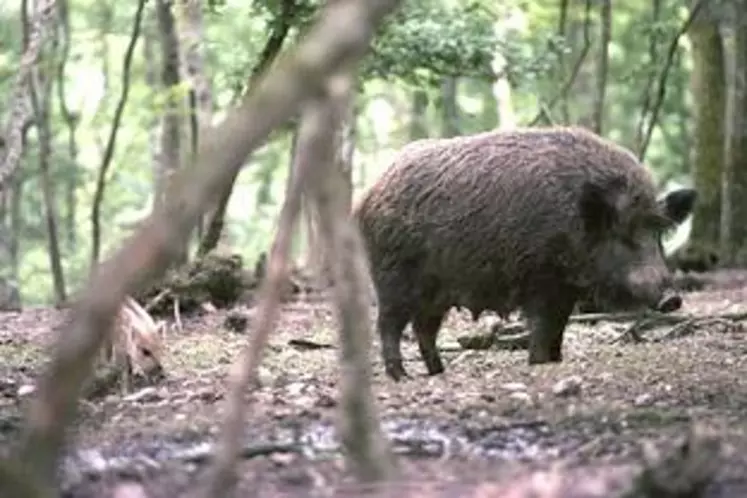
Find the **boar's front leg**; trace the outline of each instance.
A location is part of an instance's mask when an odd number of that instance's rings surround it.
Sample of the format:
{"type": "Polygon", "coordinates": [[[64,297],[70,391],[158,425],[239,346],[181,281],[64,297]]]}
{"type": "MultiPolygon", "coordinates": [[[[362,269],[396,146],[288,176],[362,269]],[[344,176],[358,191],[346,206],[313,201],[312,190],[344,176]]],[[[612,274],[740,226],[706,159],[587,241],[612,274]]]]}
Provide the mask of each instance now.
{"type": "Polygon", "coordinates": [[[559,289],[554,292],[549,292],[545,289],[542,294],[535,297],[523,310],[525,315],[530,332],[529,349],[529,365],[562,361],[562,346],[564,330],[577,298],[577,294],[570,289],[559,289]]]}

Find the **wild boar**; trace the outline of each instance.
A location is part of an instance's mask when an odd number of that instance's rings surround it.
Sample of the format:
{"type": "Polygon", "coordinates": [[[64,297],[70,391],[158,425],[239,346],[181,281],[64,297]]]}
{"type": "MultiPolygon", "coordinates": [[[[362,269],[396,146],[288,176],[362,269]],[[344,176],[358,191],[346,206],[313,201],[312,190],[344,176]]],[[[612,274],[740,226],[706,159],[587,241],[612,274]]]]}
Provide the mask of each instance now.
{"type": "Polygon", "coordinates": [[[454,306],[471,310],[474,320],[486,309],[503,316],[520,308],[530,329],[529,365],[563,361],[561,351],[564,328],[578,298],[593,295],[595,300],[612,304],[616,308],[679,307],[678,297],[666,298],[672,276],[663,259],[661,233],[687,219],[697,198],[695,189],[683,188],[658,197],[651,173],[628,150],[581,127],[555,127],[493,131],[445,139],[423,139],[406,145],[354,207],[353,216],[361,231],[378,304],[377,327],[386,374],[397,381],[408,374],[403,368],[400,346],[403,330],[410,322],[429,376],[445,370],[436,345],[437,334],[448,311],[454,306]]]}

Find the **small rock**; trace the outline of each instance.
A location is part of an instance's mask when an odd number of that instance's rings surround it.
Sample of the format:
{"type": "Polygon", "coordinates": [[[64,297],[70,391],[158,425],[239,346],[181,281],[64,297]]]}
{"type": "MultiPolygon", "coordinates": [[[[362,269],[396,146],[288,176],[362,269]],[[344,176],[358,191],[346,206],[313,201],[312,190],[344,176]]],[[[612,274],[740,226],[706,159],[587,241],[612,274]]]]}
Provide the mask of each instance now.
{"type": "Polygon", "coordinates": [[[510,399],[526,402],[531,402],[532,398],[530,394],[524,391],[515,391],[517,392],[512,392],[509,396],[510,399]]]}
{"type": "Polygon", "coordinates": [[[653,403],[655,397],[650,393],[645,393],[636,397],[633,402],[634,406],[639,407],[647,406],[653,403]]]}
{"type": "Polygon", "coordinates": [[[18,388],[18,389],[17,393],[18,397],[23,397],[32,394],[36,389],[34,385],[29,384],[25,384],[18,388]]]}
{"type": "Polygon", "coordinates": [[[228,313],[224,321],[224,327],[229,330],[239,333],[243,333],[248,326],[249,322],[249,317],[243,313],[237,311],[233,311],[228,313]]]}
{"type": "Polygon", "coordinates": [[[503,389],[514,392],[515,391],[524,391],[528,390],[526,384],[518,382],[508,382],[510,383],[505,383],[500,386],[503,389]]]}
{"type": "Polygon", "coordinates": [[[273,384],[273,376],[269,369],[262,366],[258,366],[256,373],[256,377],[249,382],[255,387],[259,388],[263,386],[267,386],[273,384]]]}
{"type": "Polygon", "coordinates": [[[578,376],[570,376],[557,382],[552,389],[553,394],[557,396],[574,396],[580,394],[582,385],[582,379],[578,376]]]}

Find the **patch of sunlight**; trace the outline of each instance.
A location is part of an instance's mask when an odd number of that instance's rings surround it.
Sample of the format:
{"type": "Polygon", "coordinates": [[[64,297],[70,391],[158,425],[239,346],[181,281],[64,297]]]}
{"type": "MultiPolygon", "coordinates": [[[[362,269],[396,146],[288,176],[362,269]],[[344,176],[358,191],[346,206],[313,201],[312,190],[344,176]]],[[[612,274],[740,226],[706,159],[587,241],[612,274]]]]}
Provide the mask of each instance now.
{"type": "Polygon", "coordinates": [[[485,107],[488,102],[484,99],[482,95],[475,93],[477,94],[468,95],[462,94],[458,96],[459,104],[461,108],[465,113],[470,114],[478,115],[482,113],[485,107]]]}
{"type": "Polygon", "coordinates": [[[378,97],[373,99],[369,102],[367,112],[371,115],[371,120],[374,124],[373,129],[376,141],[380,143],[385,143],[394,130],[395,122],[395,108],[383,97],[378,97]]]}
{"type": "Polygon", "coordinates": [[[69,85],[66,89],[70,104],[71,109],[79,109],[82,115],[87,116],[93,116],[99,108],[102,100],[105,94],[105,79],[101,70],[91,67],[83,66],[76,69],[75,77],[70,80],[69,85]]]}

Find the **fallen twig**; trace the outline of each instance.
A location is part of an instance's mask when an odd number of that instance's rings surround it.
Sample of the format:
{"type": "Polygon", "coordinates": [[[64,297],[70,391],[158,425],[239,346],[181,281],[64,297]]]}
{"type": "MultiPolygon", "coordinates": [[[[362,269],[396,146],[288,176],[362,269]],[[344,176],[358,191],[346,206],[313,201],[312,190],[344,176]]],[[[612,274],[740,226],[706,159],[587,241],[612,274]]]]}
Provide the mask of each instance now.
{"type": "MultiPolygon", "coordinates": [[[[610,343],[646,342],[640,333],[662,326],[673,326],[672,330],[654,341],[659,341],[688,335],[698,328],[715,325],[719,325],[728,330],[733,330],[738,327],[738,322],[747,320],[747,311],[718,313],[707,315],[696,315],[681,313],[665,313],[649,311],[643,312],[597,313],[574,315],[569,318],[569,323],[586,324],[593,324],[599,322],[633,322],[619,335],[610,343]]],[[[499,324],[486,333],[465,335],[456,339],[463,349],[484,350],[493,348],[506,350],[527,349],[530,335],[522,321],[508,324],[499,324]],[[506,330],[511,330],[514,334],[505,334],[506,330]]]]}

